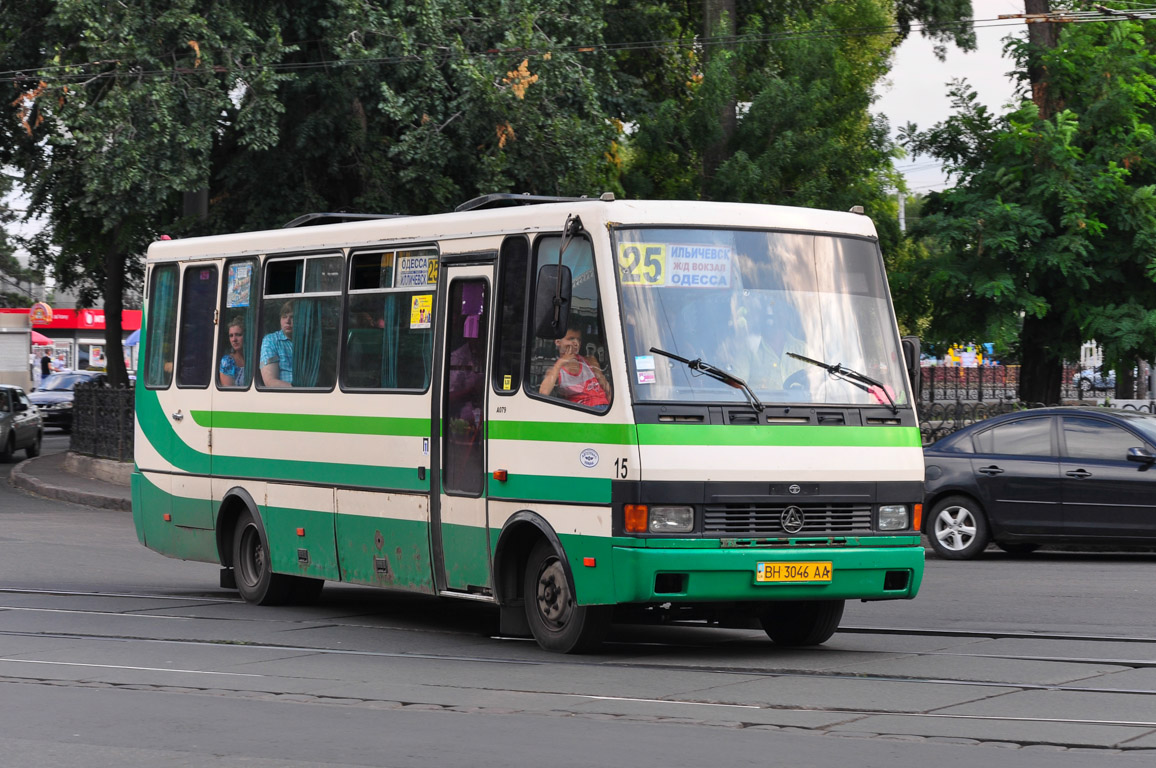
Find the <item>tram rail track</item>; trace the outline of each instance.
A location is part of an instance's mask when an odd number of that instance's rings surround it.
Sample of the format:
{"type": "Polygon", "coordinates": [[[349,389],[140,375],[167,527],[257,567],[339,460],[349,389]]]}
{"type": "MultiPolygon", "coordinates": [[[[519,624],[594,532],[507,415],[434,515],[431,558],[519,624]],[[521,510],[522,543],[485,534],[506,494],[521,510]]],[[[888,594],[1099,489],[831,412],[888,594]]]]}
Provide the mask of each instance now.
{"type": "MultiPolygon", "coordinates": [[[[493,643],[510,643],[509,651],[492,655],[418,650],[339,647],[337,637],[325,642],[327,630],[373,630],[429,633],[447,637],[480,634],[466,629],[469,618],[448,626],[425,622],[411,610],[422,602],[403,604],[410,625],[382,624],[373,618],[388,619],[389,609],[378,602],[345,599],[311,618],[300,611],[262,609],[230,610],[243,601],[227,595],[0,587],[0,627],[5,611],[79,614],[80,631],[37,630],[34,620],[20,629],[0,628],[0,636],[66,640],[79,644],[105,642],[141,644],[140,663],[118,661],[124,652],[60,658],[36,653],[0,653],[0,684],[97,687],[372,708],[406,708],[487,713],[487,707],[447,704],[447,698],[498,693],[524,704],[492,708],[492,714],[548,712],[578,717],[591,713],[591,706],[604,717],[629,719],[630,708],[645,708],[656,722],[727,722],[736,727],[765,727],[766,721],[823,715],[827,724],[804,727],[818,734],[879,727],[878,735],[911,733],[922,721],[930,734],[937,728],[1005,729],[1104,728],[1156,735],[1156,710],[1144,706],[1133,712],[1124,703],[1156,693],[1142,678],[1100,686],[1095,679],[1108,669],[1141,670],[1156,667],[1156,637],[979,628],[851,625],[839,630],[843,637],[959,638],[958,647],[888,650],[879,647],[820,649],[785,658],[768,646],[765,662],[752,665],[719,662],[736,650],[747,655],[761,639],[700,642],[686,631],[656,642],[656,633],[611,640],[601,656],[535,658],[536,648],[525,640],[493,635],[493,643]],[[471,675],[451,670],[424,683],[428,699],[389,686],[357,696],[290,693],[284,682],[295,674],[247,667],[227,654],[241,651],[352,659],[435,662],[441,664],[568,668],[556,683],[528,689],[515,683],[470,683],[471,675]],[[747,683],[792,678],[814,680],[818,685],[870,684],[911,686],[912,695],[897,694],[876,708],[859,699],[825,700],[803,708],[796,702],[745,702],[708,684],[659,696],[601,695],[574,684],[597,669],[619,670],[624,675],[661,673],[717,675],[723,691],[740,675],[747,683]],[[838,668],[905,657],[952,657],[987,664],[994,660],[1046,662],[1088,666],[1088,675],[1052,683],[1017,677],[1009,666],[991,680],[838,668]],[[121,625],[110,617],[200,620],[319,630],[318,642],[260,642],[252,632],[215,638],[180,637],[180,624],[121,625]],[[1105,710],[1034,712],[976,708],[1015,695],[1092,695],[1121,704],[1105,710]],[[144,646],[214,648],[224,654],[208,664],[164,666],[155,659],[182,658],[182,652],[144,652],[144,646]],[[1050,641],[1057,653],[969,650],[969,640],[1050,641]],[[947,705],[928,708],[919,702],[944,686],[976,693],[954,698],[971,702],[970,708],[947,705]],[[827,653],[859,654],[862,661],[833,660],[831,667],[807,668],[827,653]],[[1064,647],[1087,649],[1088,643],[1115,646],[1112,653],[1063,653],[1064,647]],[[97,632],[83,626],[84,613],[103,623],[97,632]],[[896,718],[907,719],[907,730],[887,730],[896,718]],[[203,609],[220,605],[224,615],[205,617],[203,609]],[[122,602],[114,609],[103,603],[111,598],[122,602]],[[669,650],[682,660],[663,660],[669,650]]],[[[1062,748],[1090,748],[1089,742],[1062,736],[1014,738],[1003,736],[987,740],[1007,746],[1045,744],[1062,748]]],[[[1112,749],[1130,751],[1124,739],[1112,749]]],[[[671,624],[672,629],[697,625],[683,622],[671,624]]]]}

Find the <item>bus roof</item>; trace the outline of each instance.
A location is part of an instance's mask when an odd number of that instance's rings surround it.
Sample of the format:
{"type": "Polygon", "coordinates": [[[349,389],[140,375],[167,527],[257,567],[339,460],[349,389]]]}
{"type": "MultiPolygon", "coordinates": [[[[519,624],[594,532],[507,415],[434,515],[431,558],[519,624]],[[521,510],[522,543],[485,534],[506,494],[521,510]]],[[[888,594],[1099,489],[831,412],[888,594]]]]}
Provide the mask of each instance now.
{"type": "Polygon", "coordinates": [[[150,262],[226,256],[251,256],[280,252],[380,245],[384,242],[393,245],[496,236],[514,233],[560,232],[568,214],[581,216],[586,231],[604,227],[631,226],[675,227],[684,226],[749,228],[821,232],[871,238],[877,237],[873,221],[863,214],[771,205],[698,201],[582,199],[559,202],[545,202],[535,205],[483,209],[418,216],[383,217],[345,223],[259,231],[153,242],[147,254],[150,262]]]}

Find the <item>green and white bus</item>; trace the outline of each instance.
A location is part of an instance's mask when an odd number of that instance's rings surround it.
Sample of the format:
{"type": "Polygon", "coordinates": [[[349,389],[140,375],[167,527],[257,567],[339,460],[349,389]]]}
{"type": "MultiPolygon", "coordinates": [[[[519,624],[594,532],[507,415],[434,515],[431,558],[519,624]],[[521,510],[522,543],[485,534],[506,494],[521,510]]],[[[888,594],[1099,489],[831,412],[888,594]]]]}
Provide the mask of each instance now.
{"type": "Polygon", "coordinates": [[[907,367],[914,361],[899,337],[874,224],[862,214],[743,204],[490,195],[436,216],[332,217],[320,213],[279,230],[156,242],[148,252],[142,361],[137,380],[133,516],[140,542],[170,557],[221,564],[220,581],[257,605],[314,600],[327,580],[496,604],[503,634],[533,636],[544,648],[566,652],[590,649],[615,619],[662,618],[758,626],[779,644],[814,645],[836,631],[847,599],[910,599],[917,594],[924,569],[919,529],[924,461],[907,367]]]}

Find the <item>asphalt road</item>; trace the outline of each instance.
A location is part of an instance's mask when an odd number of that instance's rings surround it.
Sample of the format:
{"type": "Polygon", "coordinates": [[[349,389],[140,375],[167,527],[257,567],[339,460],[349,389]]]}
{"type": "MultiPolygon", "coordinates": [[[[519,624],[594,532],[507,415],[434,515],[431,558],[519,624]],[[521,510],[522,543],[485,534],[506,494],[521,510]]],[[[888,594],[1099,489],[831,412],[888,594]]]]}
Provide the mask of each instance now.
{"type": "MultiPolygon", "coordinates": [[[[693,627],[618,627],[603,652],[578,658],[546,654],[530,642],[494,637],[491,608],[330,584],[317,607],[261,608],[240,603],[234,592],[218,589],[216,567],[167,559],[138,545],[129,515],[40,499],[0,483],[0,764],[7,766],[662,766],[975,766],[1151,765],[1156,755],[1156,555],[1041,553],[1019,559],[996,553],[969,563],[929,560],[923,592],[915,601],[850,604],[841,631],[821,649],[787,650],[772,646],[761,632],[693,627]]],[[[66,449],[67,437],[49,433],[46,451],[66,449]]]]}

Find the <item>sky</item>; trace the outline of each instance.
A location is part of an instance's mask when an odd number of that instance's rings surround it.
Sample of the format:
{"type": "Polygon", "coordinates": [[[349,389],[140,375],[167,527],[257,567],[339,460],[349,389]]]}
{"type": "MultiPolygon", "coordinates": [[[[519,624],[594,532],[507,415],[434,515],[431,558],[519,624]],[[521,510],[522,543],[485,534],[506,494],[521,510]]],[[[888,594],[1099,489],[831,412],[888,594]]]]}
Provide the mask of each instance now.
{"type": "MultiPolygon", "coordinates": [[[[972,0],[972,18],[976,20],[977,51],[965,52],[949,46],[944,63],[937,60],[933,53],[933,43],[915,32],[898,48],[888,82],[877,87],[878,99],[874,111],[887,115],[894,136],[900,127],[912,121],[923,131],[947,118],[951,112],[946,86],[954,78],[965,78],[976,92],[979,100],[991,110],[1001,113],[1014,94],[1013,82],[1005,74],[1013,69],[1012,61],[1002,56],[1003,39],[1010,35],[1023,36],[1027,28],[1022,20],[997,20],[1000,15],[1023,13],[1023,0],[972,0]]],[[[930,158],[921,156],[898,159],[895,165],[906,177],[909,190],[915,194],[943,189],[947,182],[937,162],[930,158]]]]}

